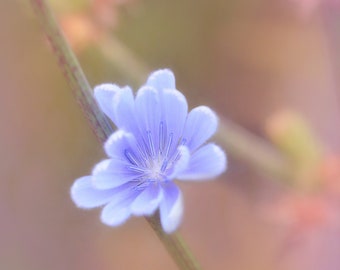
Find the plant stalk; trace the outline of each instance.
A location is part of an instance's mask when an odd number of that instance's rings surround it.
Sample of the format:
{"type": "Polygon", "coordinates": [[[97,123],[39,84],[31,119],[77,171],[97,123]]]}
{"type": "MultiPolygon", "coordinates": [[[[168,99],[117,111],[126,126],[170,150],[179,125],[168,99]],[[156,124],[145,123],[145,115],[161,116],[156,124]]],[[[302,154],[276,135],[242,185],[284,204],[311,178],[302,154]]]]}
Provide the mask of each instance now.
{"type": "MultiPolygon", "coordinates": [[[[47,38],[57,59],[59,67],[67,80],[73,93],[98,140],[102,145],[113,132],[113,129],[109,121],[100,110],[93,97],[93,92],[77,60],[70,47],[66,41],[46,1],[42,0],[30,0],[36,15],[40,22],[47,38]]],[[[160,224],[158,214],[151,217],[147,217],[146,219],[161,241],[177,265],[180,270],[197,270],[201,269],[198,264],[189,251],[179,233],[168,234],[164,233],[160,224]]]]}

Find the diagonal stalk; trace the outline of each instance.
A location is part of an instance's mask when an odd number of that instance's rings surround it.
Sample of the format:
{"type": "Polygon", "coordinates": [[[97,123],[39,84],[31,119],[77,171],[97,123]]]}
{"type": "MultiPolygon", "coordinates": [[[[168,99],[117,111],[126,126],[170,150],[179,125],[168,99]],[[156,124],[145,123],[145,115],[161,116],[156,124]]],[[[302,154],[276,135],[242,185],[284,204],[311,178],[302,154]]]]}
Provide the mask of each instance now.
{"type": "MultiPolygon", "coordinates": [[[[92,89],[89,84],[75,56],[66,41],[45,0],[30,0],[35,12],[43,28],[46,36],[52,47],[53,52],[57,58],[59,66],[67,80],[73,93],[99,142],[103,144],[113,131],[113,129],[110,123],[100,110],[93,97],[92,89]]],[[[175,233],[170,235],[164,233],[160,224],[158,214],[151,217],[147,217],[146,219],[161,241],[177,265],[180,270],[199,270],[200,268],[198,264],[195,260],[186,246],[179,233],[175,233]]]]}

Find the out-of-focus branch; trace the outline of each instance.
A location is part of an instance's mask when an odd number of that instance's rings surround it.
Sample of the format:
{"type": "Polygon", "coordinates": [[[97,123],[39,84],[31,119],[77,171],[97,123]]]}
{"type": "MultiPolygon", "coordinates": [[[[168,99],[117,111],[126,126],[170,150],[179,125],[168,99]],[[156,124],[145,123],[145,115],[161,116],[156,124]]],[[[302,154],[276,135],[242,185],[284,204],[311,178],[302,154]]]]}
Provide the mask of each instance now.
{"type": "Polygon", "coordinates": [[[222,118],[220,121],[220,126],[217,138],[226,149],[229,154],[245,162],[260,172],[287,182],[291,181],[294,177],[293,172],[293,168],[290,162],[276,149],[263,139],[257,136],[231,121],[222,118]]]}
{"type": "Polygon", "coordinates": [[[97,40],[97,45],[103,55],[107,58],[109,62],[116,66],[123,74],[129,75],[129,79],[134,83],[138,85],[144,82],[148,75],[149,75],[150,71],[128,48],[117,39],[107,35],[105,35],[101,38],[97,40]]]}

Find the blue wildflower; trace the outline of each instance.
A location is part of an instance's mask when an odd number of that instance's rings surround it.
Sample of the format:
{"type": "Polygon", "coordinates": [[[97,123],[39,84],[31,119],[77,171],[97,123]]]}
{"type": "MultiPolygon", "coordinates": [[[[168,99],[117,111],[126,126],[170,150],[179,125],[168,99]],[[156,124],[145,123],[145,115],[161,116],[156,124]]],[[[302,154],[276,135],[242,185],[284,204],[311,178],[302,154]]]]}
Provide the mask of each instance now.
{"type": "Polygon", "coordinates": [[[215,177],[222,173],[226,168],[226,157],[221,148],[214,144],[205,142],[216,132],[218,120],[214,112],[207,107],[203,106],[196,107],[188,113],[187,102],[183,94],[176,90],[174,74],[169,70],[160,70],[151,74],[145,85],[140,88],[135,98],[129,86],[121,88],[112,84],[103,84],[96,87],[94,91],[95,97],[101,109],[114,123],[118,129],[109,138],[104,146],[105,151],[109,158],[98,163],[94,168],[91,175],[82,177],[76,180],[71,189],[71,196],[76,205],[83,208],[91,208],[105,205],[101,213],[102,222],[111,226],[117,226],[123,223],[132,215],[138,216],[151,215],[159,208],[161,223],[165,232],[170,233],[174,231],[180,223],[183,211],[183,204],[181,192],[174,183],[174,179],[189,181],[202,180],[215,177]]]}

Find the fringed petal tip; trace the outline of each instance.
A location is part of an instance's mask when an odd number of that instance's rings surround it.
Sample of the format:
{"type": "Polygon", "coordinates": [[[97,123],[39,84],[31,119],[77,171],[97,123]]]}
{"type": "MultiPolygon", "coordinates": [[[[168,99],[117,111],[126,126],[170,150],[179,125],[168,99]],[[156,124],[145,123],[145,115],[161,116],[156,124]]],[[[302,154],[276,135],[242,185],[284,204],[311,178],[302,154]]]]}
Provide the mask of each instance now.
{"type": "Polygon", "coordinates": [[[92,176],[85,176],[76,180],[72,186],[70,191],[72,200],[79,208],[83,208],[88,209],[104,205],[104,204],[108,203],[114,194],[111,190],[98,190],[93,187],[92,182],[92,176]]]}
{"type": "Polygon", "coordinates": [[[127,183],[131,180],[137,176],[125,169],[128,165],[126,162],[120,159],[107,159],[100,162],[93,168],[92,173],[92,181],[93,187],[99,190],[102,190],[116,188],[122,185],[127,183]]]}
{"type": "Polygon", "coordinates": [[[186,144],[192,152],[203,144],[217,131],[218,123],[218,118],[215,112],[208,107],[204,106],[200,106],[191,110],[188,115],[184,130],[183,138],[185,138],[187,142],[186,144]]]}
{"type": "Polygon", "coordinates": [[[177,176],[179,180],[180,180],[203,181],[201,180],[213,179],[221,174],[226,170],[227,166],[227,160],[226,155],[222,149],[218,146],[212,143],[210,143],[200,148],[192,155],[188,165],[187,169],[177,176]]]}
{"type": "Polygon", "coordinates": [[[151,86],[157,89],[157,90],[168,89],[174,89],[176,88],[175,81],[175,77],[173,73],[170,69],[160,69],[150,74],[146,83],[146,85],[151,86]]]}
{"type": "Polygon", "coordinates": [[[94,96],[101,110],[112,120],[114,120],[114,114],[113,97],[119,92],[121,88],[114,84],[106,83],[96,86],[94,89],[94,96]]]}
{"type": "Polygon", "coordinates": [[[183,214],[183,198],[180,190],[174,183],[169,181],[163,185],[163,199],[160,205],[160,218],[162,227],[165,232],[169,234],[175,232],[178,228],[182,220],[183,214]]]}

